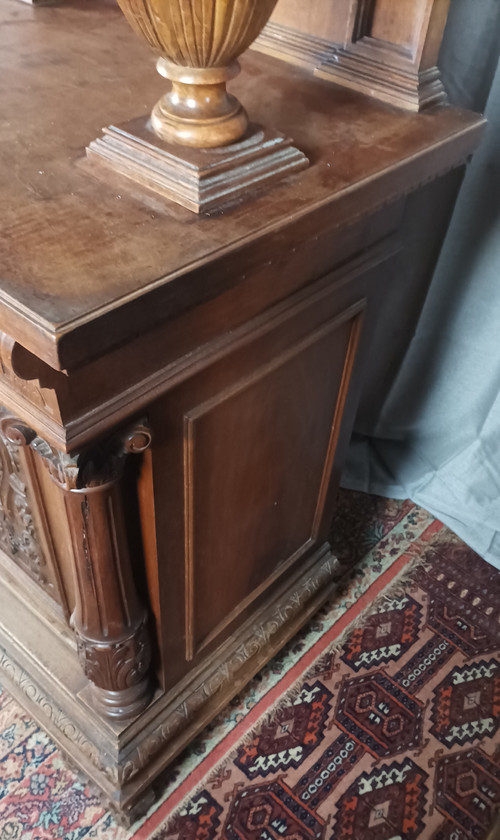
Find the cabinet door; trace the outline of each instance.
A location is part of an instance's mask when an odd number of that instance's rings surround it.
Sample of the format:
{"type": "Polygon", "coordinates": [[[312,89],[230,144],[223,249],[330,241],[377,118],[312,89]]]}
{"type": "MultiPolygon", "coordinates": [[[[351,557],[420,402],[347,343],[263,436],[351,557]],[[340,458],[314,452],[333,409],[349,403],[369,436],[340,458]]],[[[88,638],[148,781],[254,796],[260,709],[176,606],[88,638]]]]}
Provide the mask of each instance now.
{"type": "Polygon", "coordinates": [[[229,637],[256,608],[313,556],[326,539],[330,515],[332,479],[341,424],[362,329],[365,306],[364,286],[351,278],[335,284],[327,278],[276,307],[207,349],[207,357],[183,382],[150,408],[154,437],[152,455],[158,571],[158,631],[167,687],[229,637]]]}

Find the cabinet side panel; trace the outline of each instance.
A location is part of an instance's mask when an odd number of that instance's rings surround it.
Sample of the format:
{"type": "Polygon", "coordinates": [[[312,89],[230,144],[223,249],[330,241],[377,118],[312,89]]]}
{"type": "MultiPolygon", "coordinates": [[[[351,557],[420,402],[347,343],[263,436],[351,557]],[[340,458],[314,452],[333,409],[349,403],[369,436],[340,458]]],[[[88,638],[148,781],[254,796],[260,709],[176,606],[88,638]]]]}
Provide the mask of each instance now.
{"type": "Polygon", "coordinates": [[[147,412],[153,435],[151,470],[152,493],[146,501],[157,534],[151,558],[154,574],[149,580],[150,598],[154,603],[166,692],[216,659],[251,621],[279,599],[286,600],[296,581],[315,571],[316,565],[328,554],[327,537],[340,473],[355,410],[374,305],[373,285],[385,277],[388,265],[398,251],[398,242],[390,236],[256,316],[239,328],[227,330],[216,342],[211,342],[185,367],[183,379],[149,405],[147,412]]]}
{"type": "Polygon", "coordinates": [[[148,413],[154,433],[152,464],[157,542],[157,574],[153,588],[159,595],[157,619],[166,690],[235,634],[251,615],[274,598],[278,589],[284,591],[320,552],[326,538],[322,522],[337,458],[337,443],[357,351],[366,299],[341,279],[337,285],[324,278],[317,286],[256,319],[241,335],[232,337],[224,353],[216,352],[213,360],[151,406],[148,413]]]}
{"type": "Polygon", "coordinates": [[[342,399],[341,388],[354,316],[334,318],[270,361],[247,378],[232,383],[206,403],[190,411],[185,418],[185,465],[187,553],[189,590],[187,633],[189,658],[217,636],[275,580],[303,557],[314,542],[314,522],[337,404],[342,399]]]}

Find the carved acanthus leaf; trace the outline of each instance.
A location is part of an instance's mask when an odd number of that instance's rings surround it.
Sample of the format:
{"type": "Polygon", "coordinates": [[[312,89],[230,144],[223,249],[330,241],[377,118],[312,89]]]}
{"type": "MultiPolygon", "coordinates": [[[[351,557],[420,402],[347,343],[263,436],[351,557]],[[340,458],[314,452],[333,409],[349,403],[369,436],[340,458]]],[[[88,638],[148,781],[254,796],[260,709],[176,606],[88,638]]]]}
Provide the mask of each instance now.
{"type": "Polygon", "coordinates": [[[32,449],[40,456],[52,479],[57,485],[66,490],[70,490],[76,487],[78,483],[79,473],[79,460],[78,456],[72,456],[62,452],[50,446],[46,441],[36,435],[30,443],[32,449]]]}
{"type": "Polygon", "coordinates": [[[147,674],[151,661],[151,652],[147,628],[147,620],[145,614],[143,619],[134,632],[125,638],[111,642],[93,642],[76,632],[78,651],[81,664],[85,674],[90,681],[98,687],[112,691],[122,691],[141,682],[147,674]]]}

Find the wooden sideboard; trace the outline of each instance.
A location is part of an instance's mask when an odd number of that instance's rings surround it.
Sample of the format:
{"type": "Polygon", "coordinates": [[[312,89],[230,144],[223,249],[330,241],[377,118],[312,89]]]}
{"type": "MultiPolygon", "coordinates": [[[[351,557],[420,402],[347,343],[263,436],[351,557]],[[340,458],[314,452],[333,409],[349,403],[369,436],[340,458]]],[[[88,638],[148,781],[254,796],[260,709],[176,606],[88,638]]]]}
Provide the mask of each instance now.
{"type": "MultiPolygon", "coordinates": [[[[61,6],[37,8],[8,0],[0,8],[0,85],[2,89],[0,316],[0,467],[0,682],[11,691],[100,790],[115,809],[130,819],[150,804],[156,776],[336,589],[339,567],[327,541],[336,490],[360,392],[371,333],[393,283],[405,283],[405,257],[397,238],[407,195],[465,162],[480,140],[484,122],[479,116],[446,106],[429,54],[429,36],[419,31],[411,71],[409,50],[380,48],[383,18],[358,8],[356,49],[342,41],[343,56],[379,49],[376,61],[395,60],[406,82],[406,110],[362,94],[362,84],[335,85],[323,67],[335,53],[309,31],[315,17],[300,21],[300,3],[284,0],[259,44],[288,60],[250,51],[234,86],[254,121],[287,133],[310,160],[310,169],[199,216],[115,174],[99,177],[85,159],[85,147],[106,126],[146,113],[165,86],[154,72],[154,61],[110,0],[74,0],[61,6]]],[[[445,4],[436,1],[434,16],[425,19],[441,37],[445,4]]]]}

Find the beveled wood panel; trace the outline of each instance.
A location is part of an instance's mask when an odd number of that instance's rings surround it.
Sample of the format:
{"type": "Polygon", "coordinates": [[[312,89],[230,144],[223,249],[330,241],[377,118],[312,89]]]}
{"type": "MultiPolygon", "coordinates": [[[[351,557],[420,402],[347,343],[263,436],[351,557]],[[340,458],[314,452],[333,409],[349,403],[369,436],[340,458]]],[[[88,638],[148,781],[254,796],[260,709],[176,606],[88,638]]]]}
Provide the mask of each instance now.
{"type": "Polygon", "coordinates": [[[203,365],[194,355],[192,373],[147,409],[153,433],[151,463],[143,477],[141,513],[144,526],[156,534],[155,546],[150,539],[147,549],[148,582],[155,616],[159,659],[157,671],[166,690],[191,672],[195,673],[244,622],[307,564],[326,540],[336,488],[360,388],[360,347],[366,347],[365,307],[377,278],[381,280],[398,245],[390,238],[259,315],[228,335],[228,341],[205,346],[203,365]]]}
{"type": "Polygon", "coordinates": [[[378,0],[372,4],[373,8],[371,25],[365,34],[378,40],[396,44],[412,53],[418,43],[418,33],[422,24],[422,17],[425,13],[428,0],[400,0],[396,3],[392,0],[378,0]]]}
{"type": "Polygon", "coordinates": [[[357,0],[320,0],[305,3],[301,0],[280,0],[272,16],[271,20],[275,23],[293,27],[309,35],[319,37],[335,43],[344,43],[353,11],[357,0]]]}
{"type": "Polygon", "coordinates": [[[329,451],[334,448],[335,418],[339,420],[349,382],[355,350],[359,337],[359,320],[364,301],[322,324],[242,379],[230,382],[210,399],[184,413],[186,569],[186,658],[190,660],[237,618],[267,587],[301,560],[315,542],[315,524],[323,511],[317,512],[321,488],[329,481],[332,463],[329,451]],[[345,372],[347,358],[351,368],[345,372]]]}
{"type": "Polygon", "coordinates": [[[319,0],[313,6],[320,22],[318,28],[311,28],[311,15],[292,0],[285,0],[255,43],[262,51],[299,65],[304,65],[321,78],[335,82],[410,111],[418,111],[447,102],[437,65],[439,52],[451,0],[352,0],[348,10],[341,4],[339,10],[342,32],[330,35],[329,14],[338,7],[329,0],[319,0]]]}

